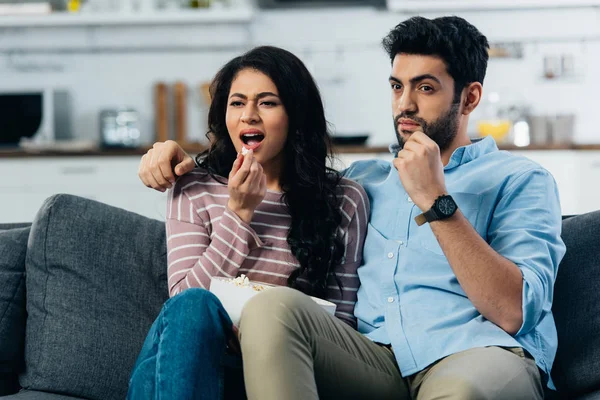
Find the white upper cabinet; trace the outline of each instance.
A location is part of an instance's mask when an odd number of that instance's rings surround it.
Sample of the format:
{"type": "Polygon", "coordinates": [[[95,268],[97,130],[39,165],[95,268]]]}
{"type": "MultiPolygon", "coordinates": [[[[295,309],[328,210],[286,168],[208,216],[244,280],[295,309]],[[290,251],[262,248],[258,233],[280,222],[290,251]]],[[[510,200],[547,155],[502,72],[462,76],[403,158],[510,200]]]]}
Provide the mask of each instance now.
{"type": "Polygon", "coordinates": [[[426,12],[449,11],[464,11],[497,10],[530,9],[541,8],[572,8],[596,6],[600,5],[600,0],[423,0],[387,0],[388,9],[400,12],[426,12]]]}

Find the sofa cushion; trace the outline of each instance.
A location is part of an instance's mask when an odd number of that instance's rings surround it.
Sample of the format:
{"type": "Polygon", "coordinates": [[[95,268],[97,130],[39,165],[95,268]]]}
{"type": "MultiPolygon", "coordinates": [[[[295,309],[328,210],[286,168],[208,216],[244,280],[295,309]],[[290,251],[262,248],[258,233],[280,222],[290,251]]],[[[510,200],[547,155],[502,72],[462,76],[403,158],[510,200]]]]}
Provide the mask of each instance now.
{"type": "Polygon", "coordinates": [[[560,265],[555,286],[553,310],[558,332],[559,346],[552,372],[553,379],[560,395],[570,395],[572,399],[577,395],[600,389],[600,292],[599,288],[600,274],[600,211],[569,218],[563,221],[563,229],[562,236],[567,248],[566,254],[560,265]]]}
{"type": "Polygon", "coordinates": [[[53,392],[83,398],[108,400],[125,398],[130,374],[146,334],[168,296],[166,271],[167,267],[164,223],[100,203],[70,195],[56,195],[46,201],[36,216],[31,230],[27,260],[27,297],[28,311],[25,352],[26,370],[20,377],[21,386],[29,390],[53,392]]]}
{"type": "Polygon", "coordinates": [[[0,231],[0,289],[0,338],[0,396],[14,393],[19,389],[18,380],[18,374],[23,368],[23,346],[25,335],[26,312],[25,297],[25,264],[27,245],[30,229],[28,228],[13,229],[0,231]]]}
{"type": "Polygon", "coordinates": [[[36,391],[23,390],[23,391],[13,395],[5,397],[2,397],[2,400],[82,400],[81,398],[77,398],[58,394],[36,391]]]}

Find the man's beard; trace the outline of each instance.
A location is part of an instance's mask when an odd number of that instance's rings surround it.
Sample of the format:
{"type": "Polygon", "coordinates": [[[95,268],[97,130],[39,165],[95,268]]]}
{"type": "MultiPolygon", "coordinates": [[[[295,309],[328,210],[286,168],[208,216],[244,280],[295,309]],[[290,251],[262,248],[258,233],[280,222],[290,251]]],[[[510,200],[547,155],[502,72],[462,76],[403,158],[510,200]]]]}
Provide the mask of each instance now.
{"type": "Polygon", "coordinates": [[[436,143],[440,149],[440,152],[447,150],[458,133],[458,119],[457,117],[459,110],[460,103],[453,103],[448,111],[433,122],[428,122],[418,117],[413,113],[409,113],[403,112],[394,117],[394,125],[397,138],[400,148],[404,147],[405,141],[402,137],[399,131],[400,127],[397,122],[402,118],[409,119],[419,124],[422,131],[436,143]]]}

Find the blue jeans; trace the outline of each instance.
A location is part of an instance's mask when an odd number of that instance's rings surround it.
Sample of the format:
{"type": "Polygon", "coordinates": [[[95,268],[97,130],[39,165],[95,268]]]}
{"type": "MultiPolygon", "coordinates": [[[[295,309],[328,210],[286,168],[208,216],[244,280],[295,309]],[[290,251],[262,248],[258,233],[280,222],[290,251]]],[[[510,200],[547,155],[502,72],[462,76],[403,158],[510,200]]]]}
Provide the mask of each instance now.
{"type": "Polygon", "coordinates": [[[233,335],[231,320],[218,298],[207,290],[194,288],[186,290],[166,302],[148,334],[133,370],[130,381],[127,399],[131,400],[172,399],[184,399],[221,400],[224,394],[226,368],[239,371],[236,384],[240,385],[241,371],[241,357],[227,352],[227,342],[233,335]]]}

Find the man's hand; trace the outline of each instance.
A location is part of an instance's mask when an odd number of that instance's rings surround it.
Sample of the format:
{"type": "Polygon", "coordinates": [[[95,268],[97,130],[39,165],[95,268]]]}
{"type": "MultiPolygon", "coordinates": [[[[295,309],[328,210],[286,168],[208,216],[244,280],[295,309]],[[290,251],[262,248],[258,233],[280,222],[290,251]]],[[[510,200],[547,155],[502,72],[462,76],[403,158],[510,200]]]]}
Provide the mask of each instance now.
{"type": "Polygon", "coordinates": [[[232,169],[229,175],[228,188],[230,196],[227,207],[234,212],[244,221],[249,224],[251,222],[255,209],[263,200],[266,194],[267,186],[266,177],[261,166],[253,155],[253,151],[251,149],[244,157],[239,153],[234,163],[232,169]]]}
{"type": "Polygon", "coordinates": [[[416,131],[409,138],[393,163],[398,172],[404,188],[414,203],[424,212],[430,209],[438,197],[447,193],[445,183],[443,165],[438,145],[430,138],[422,132],[416,131]]]}
{"type": "Polygon", "coordinates": [[[152,148],[142,157],[138,171],[138,176],[146,186],[154,189],[163,192],[172,187],[176,177],[189,172],[194,169],[195,165],[193,158],[184,151],[179,144],[169,139],[168,141],[155,143],[152,148]]]}

